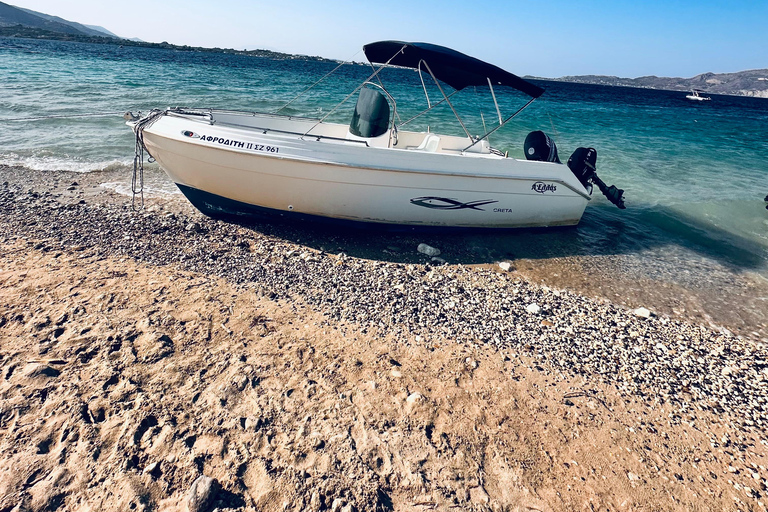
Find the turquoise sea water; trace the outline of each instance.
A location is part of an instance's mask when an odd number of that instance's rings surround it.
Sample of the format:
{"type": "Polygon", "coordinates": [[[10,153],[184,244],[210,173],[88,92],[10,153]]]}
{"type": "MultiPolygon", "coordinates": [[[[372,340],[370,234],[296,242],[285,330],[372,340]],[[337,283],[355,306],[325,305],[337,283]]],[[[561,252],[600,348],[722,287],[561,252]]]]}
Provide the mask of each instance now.
{"type": "MultiPolygon", "coordinates": [[[[522,159],[525,134],[540,128],[555,138],[563,162],[577,146],[592,146],[598,149],[598,171],[603,180],[624,189],[628,209],[620,211],[597,194],[577,228],[542,234],[537,231],[501,235],[492,241],[525,258],[589,255],[632,255],[634,271],[646,276],[665,275],[672,281],[708,282],[715,268],[736,274],[750,273],[765,281],[768,276],[768,213],[762,200],[768,193],[768,99],[713,95],[711,102],[689,102],[683,93],[538,81],[547,92],[516,119],[490,138],[492,145],[522,159]]],[[[118,113],[171,106],[209,107],[274,112],[335,67],[332,63],[269,59],[221,54],[0,38],[0,163],[19,165],[41,171],[56,169],[89,172],[107,168],[125,168],[127,179],[133,156],[133,136],[118,113]],[[14,119],[110,112],[115,115],[99,117],[67,117],[20,121],[14,119]]],[[[346,65],[282,112],[317,117],[327,114],[372,71],[370,66],[346,65]]],[[[398,114],[405,121],[426,106],[418,75],[404,70],[387,70],[382,79],[397,100],[398,114]]],[[[481,133],[499,119],[487,90],[465,89],[454,100],[472,133],[481,133]]],[[[463,134],[448,107],[443,106],[405,127],[463,134]]],[[[516,91],[497,91],[502,113],[511,113],[527,100],[516,91]]],[[[350,117],[354,98],[330,116],[330,120],[347,123],[350,117]]],[[[431,86],[433,100],[438,92],[431,86]]]]}

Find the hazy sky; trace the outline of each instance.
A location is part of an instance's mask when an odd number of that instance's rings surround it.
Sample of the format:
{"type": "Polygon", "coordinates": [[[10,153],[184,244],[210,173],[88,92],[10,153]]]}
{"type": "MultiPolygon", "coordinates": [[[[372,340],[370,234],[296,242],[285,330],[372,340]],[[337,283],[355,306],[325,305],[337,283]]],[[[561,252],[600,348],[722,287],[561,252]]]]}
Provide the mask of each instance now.
{"type": "Polygon", "coordinates": [[[365,60],[359,49],[368,42],[387,39],[429,42],[444,45],[503,67],[516,74],[555,77],[570,75],[598,74],[634,77],[648,75],[690,77],[703,72],[729,72],[768,67],[768,0],[691,1],[687,0],[600,0],[586,1],[552,0],[547,2],[488,0],[389,0],[372,2],[368,0],[130,0],[10,0],[12,4],[86,24],[99,25],[123,37],[137,37],[145,41],[240,49],[265,49],[339,59],[365,60]]]}

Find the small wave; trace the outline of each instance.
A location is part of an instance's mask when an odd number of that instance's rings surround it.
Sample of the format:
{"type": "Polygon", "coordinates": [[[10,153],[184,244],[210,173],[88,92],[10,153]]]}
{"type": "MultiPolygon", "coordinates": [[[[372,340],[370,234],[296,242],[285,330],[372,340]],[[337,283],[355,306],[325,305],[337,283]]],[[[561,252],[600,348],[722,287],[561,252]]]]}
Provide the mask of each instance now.
{"type": "MultiPolygon", "coordinates": [[[[162,197],[177,196],[182,193],[176,187],[171,184],[167,185],[161,185],[149,186],[144,186],[144,197],[153,197],[160,198],[162,197]]],[[[98,185],[101,187],[111,190],[117,194],[132,197],[133,193],[129,182],[108,182],[98,185]]]]}
{"type": "Polygon", "coordinates": [[[25,156],[20,156],[19,155],[0,155],[0,163],[10,166],[20,166],[37,171],[66,171],[80,173],[86,173],[109,170],[118,170],[127,168],[133,165],[131,160],[84,161],[57,157],[25,156]]]}

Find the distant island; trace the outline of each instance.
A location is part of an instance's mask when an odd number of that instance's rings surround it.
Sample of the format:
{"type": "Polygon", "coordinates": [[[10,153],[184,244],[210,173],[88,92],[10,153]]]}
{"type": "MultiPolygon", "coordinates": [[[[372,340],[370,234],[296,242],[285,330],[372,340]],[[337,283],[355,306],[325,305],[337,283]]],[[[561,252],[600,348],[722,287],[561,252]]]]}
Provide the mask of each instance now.
{"type": "Polygon", "coordinates": [[[549,80],[590,84],[682,91],[700,90],[712,94],[718,94],[768,98],[768,69],[759,69],[730,73],[703,73],[690,78],[675,78],[651,76],[647,76],[636,78],[622,78],[614,76],[589,75],[579,76],[567,76],[549,80]]]}
{"type": "MultiPolygon", "coordinates": [[[[176,45],[166,42],[154,43],[122,38],[101,27],[83,25],[58,17],[20,8],[0,2],[0,37],[44,39],[174,50],[234,54],[276,59],[333,62],[339,61],[316,56],[297,55],[259,49],[247,50],[195,47],[184,45],[176,45]]],[[[568,76],[557,78],[525,77],[566,82],[681,91],[696,89],[712,94],[718,94],[768,98],[768,68],[730,73],[705,73],[689,78],[674,78],[651,76],[635,78],[624,78],[598,75],[568,76]]]]}

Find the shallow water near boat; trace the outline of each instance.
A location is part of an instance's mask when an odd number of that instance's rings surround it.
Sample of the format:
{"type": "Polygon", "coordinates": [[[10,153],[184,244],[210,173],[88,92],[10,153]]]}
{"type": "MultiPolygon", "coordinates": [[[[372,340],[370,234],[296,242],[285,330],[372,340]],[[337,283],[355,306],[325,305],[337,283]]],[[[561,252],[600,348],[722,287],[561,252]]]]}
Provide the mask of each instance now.
{"type": "MultiPolygon", "coordinates": [[[[577,228],[431,236],[422,240],[442,249],[448,263],[485,264],[508,258],[520,272],[556,287],[568,287],[633,306],[646,305],[726,326],[748,336],[768,337],[768,213],[762,201],[768,190],[768,100],[714,95],[709,103],[686,101],[685,93],[536,81],[547,92],[507,127],[491,136],[491,145],[522,159],[525,134],[539,128],[554,137],[563,161],[579,145],[598,149],[598,171],[604,180],[626,190],[627,210],[620,211],[596,194],[577,228]]],[[[0,96],[0,163],[34,169],[44,181],[48,169],[102,174],[113,191],[128,192],[134,138],[118,113],[180,105],[267,111],[275,111],[334,68],[335,63],[268,59],[233,55],[15,39],[0,39],[0,76],[4,94],[0,96]],[[67,117],[93,113],[113,113],[105,116],[67,117]]],[[[310,116],[324,116],[371,71],[367,66],[347,65],[282,112],[310,116]]],[[[383,80],[398,101],[398,110],[405,120],[420,111],[424,102],[417,74],[394,69],[383,80]]],[[[479,134],[497,118],[486,91],[462,91],[463,114],[471,131],[479,134]]],[[[344,250],[369,258],[404,259],[382,251],[388,246],[404,246],[413,241],[410,235],[388,235],[387,243],[365,244],[367,236],[356,233],[344,235],[344,250]]],[[[462,133],[447,106],[413,122],[408,128],[462,133]]],[[[169,195],[174,188],[159,172],[150,176],[149,191],[169,195]]],[[[502,110],[509,112],[522,104],[520,95],[499,93],[502,110]]],[[[350,102],[329,117],[336,122],[347,122],[354,102],[350,102]]]]}

